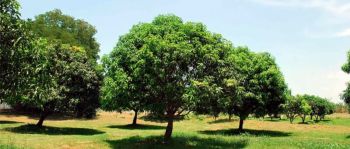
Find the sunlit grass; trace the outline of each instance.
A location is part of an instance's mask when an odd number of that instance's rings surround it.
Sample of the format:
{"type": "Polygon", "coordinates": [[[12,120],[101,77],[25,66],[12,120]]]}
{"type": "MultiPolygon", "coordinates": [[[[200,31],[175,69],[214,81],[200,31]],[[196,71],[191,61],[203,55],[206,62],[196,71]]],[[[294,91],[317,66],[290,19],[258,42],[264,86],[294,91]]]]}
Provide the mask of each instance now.
{"type": "Polygon", "coordinates": [[[137,127],[129,125],[132,120],[133,113],[114,113],[100,112],[98,117],[92,120],[72,119],[57,120],[53,119],[44,122],[45,127],[41,128],[37,128],[33,125],[37,120],[32,117],[16,115],[0,115],[0,148],[135,148],[139,149],[146,148],[260,148],[350,148],[350,117],[346,114],[341,115],[337,114],[326,117],[326,121],[315,122],[308,120],[309,124],[298,124],[302,121],[299,118],[295,120],[294,124],[289,124],[289,121],[285,119],[280,120],[276,119],[270,120],[269,118],[261,119],[251,118],[245,122],[244,127],[246,131],[242,133],[237,132],[238,123],[237,118],[228,121],[227,116],[221,116],[215,120],[211,117],[201,115],[197,116],[191,115],[184,120],[175,122],[173,138],[169,143],[165,144],[162,137],[165,130],[166,123],[152,122],[139,119],[137,127]]]}

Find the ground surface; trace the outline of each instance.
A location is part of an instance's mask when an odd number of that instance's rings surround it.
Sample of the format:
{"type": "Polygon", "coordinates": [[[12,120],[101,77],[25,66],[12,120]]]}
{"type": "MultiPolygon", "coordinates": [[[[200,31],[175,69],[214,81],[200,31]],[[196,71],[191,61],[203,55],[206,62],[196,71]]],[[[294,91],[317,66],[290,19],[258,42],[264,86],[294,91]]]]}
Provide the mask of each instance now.
{"type": "Polygon", "coordinates": [[[161,123],[146,121],[139,119],[140,126],[136,127],[131,127],[127,125],[132,121],[132,113],[115,113],[99,112],[98,117],[92,120],[62,119],[52,118],[44,122],[45,128],[39,129],[29,124],[35,124],[38,118],[22,115],[0,114],[0,148],[44,148],[46,149],[61,148],[135,148],[139,149],[146,148],[260,148],[346,148],[350,148],[350,114],[336,114],[326,117],[326,120],[318,123],[309,121],[309,124],[298,124],[301,119],[296,119],[295,124],[291,124],[286,120],[254,119],[246,120],[244,126],[247,131],[243,134],[236,133],[236,129],[238,125],[238,120],[229,121],[223,116],[216,120],[210,117],[204,116],[190,116],[191,118],[181,121],[175,121],[173,139],[169,144],[162,144],[162,136],[165,130],[166,123],[161,123]]]}

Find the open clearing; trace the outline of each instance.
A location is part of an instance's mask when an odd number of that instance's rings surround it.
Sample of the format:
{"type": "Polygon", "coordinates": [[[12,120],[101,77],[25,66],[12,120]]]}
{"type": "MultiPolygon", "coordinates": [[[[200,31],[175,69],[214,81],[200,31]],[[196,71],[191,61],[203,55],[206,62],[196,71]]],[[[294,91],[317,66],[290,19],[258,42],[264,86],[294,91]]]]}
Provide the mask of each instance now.
{"type": "Polygon", "coordinates": [[[294,124],[289,124],[288,120],[270,120],[269,118],[261,119],[254,119],[246,120],[244,126],[246,133],[242,134],[238,134],[234,131],[238,126],[238,120],[228,121],[226,116],[222,116],[215,121],[212,117],[202,116],[196,116],[192,115],[188,118],[182,121],[176,121],[174,124],[174,133],[172,142],[169,144],[162,144],[162,136],[165,130],[166,123],[145,121],[142,118],[138,120],[139,126],[135,128],[127,125],[132,122],[133,113],[124,112],[123,114],[117,113],[99,112],[98,117],[92,120],[66,119],[56,119],[52,118],[44,122],[45,127],[42,129],[38,129],[29,124],[37,123],[37,118],[22,115],[0,114],[0,148],[87,148],[350,148],[350,116],[347,114],[335,114],[326,117],[326,120],[318,123],[309,122],[309,124],[298,124],[301,119],[296,119],[294,124]]]}

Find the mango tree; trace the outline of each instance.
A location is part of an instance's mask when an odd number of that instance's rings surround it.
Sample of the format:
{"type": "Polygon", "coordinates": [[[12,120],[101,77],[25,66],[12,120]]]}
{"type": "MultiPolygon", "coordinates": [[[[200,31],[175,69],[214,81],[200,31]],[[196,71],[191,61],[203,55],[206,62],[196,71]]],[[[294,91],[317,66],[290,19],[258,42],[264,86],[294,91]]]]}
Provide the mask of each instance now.
{"type": "MultiPolygon", "coordinates": [[[[83,20],[75,18],[71,16],[63,14],[60,9],[56,9],[36,16],[34,20],[29,20],[27,23],[30,29],[37,37],[44,38],[51,43],[68,44],[71,46],[79,47],[83,49],[89,63],[90,67],[94,68],[93,73],[98,75],[102,79],[102,75],[98,68],[97,62],[99,49],[99,45],[94,37],[97,32],[94,26],[83,20]]],[[[75,115],[80,118],[81,117],[90,118],[95,116],[96,110],[99,106],[99,88],[96,88],[93,92],[86,90],[78,92],[88,92],[90,96],[84,96],[82,95],[78,103],[75,108],[76,110],[75,115]]],[[[80,82],[76,82],[65,85],[71,85],[70,88],[74,88],[80,85],[80,82]]],[[[83,87],[85,82],[81,82],[83,87]]],[[[80,81],[79,79],[74,81],[80,81]]]]}
{"type": "Polygon", "coordinates": [[[196,80],[202,80],[209,76],[209,72],[215,69],[218,65],[218,61],[225,56],[231,45],[219,35],[209,32],[202,23],[184,22],[179,17],[172,15],[160,15],[154,19],[151,23],[141,23],[136,25],[125,35],[120,37],[117,45],[108,57],[107,62],[104,62],[106,74],[102,91],[104,95],[103,101],[117,106],[122,105],[121,100],[126,100],[133,102],[146,103],[141,107],[146,107],[149,111],[163,116],[167,119],[168,123],[164,137],[166,141],[170,139],[172,134],[174,119],[188,112],[193,110],[194,105],[199,98],[193,98],[190,89],[193,84],[196,80]]]}
{"type": "Polygon", "coordinates": [[[266,110],[270,108],[279,108],[285,101],[285,93],[287,88],[283,76],[273,58],[267,53],[254,53],[245,47],[236,47],[230,54],[230,55],[225,62],[229,64],[226,70],[221,88],[223,88],[223,97],[219,101],[226,109],[225,111],[231,112],[240,118],[238,131],[243,131],[243,122],[250,114],[254,114],[257,117],[263,116],[271,113],[276,114],[279,110],[266,110]]]}

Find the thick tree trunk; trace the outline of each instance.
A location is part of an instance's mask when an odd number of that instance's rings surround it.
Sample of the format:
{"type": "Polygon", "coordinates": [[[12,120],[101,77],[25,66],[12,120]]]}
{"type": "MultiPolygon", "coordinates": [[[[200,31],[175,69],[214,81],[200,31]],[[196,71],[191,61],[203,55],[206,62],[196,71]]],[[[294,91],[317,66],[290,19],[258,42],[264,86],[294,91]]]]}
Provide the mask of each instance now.
{"type": "Polygon", "coordinates": [[[137,122],[138,110],[134,110],[134,114],[135,112],[133,120],[132,125],[136,126],[137,124],[137,122]]]}
{"type": "Polygon", "coordinates": [[[41,127],[43,126],[43,123],[46,118],[48,115],[49,114],[45,112],[41,112],[40,118],[37,124],[36,125],[36,126],[41,127]]]}
{"type": "Polygon", "coordinates": [[[239,123],[239,127],[238,131],[241,132],[243,131],[243,127],[244,119],[242,118],[240,118],[239,123]]]}
{"type": "Polygon", "coordinates": [[[166,129],[166,131],[164,135],[164,141],[167,142],[171,139],[173,128],[174,115],[172,114],[168,116],[168,123],[166,129]]]}

